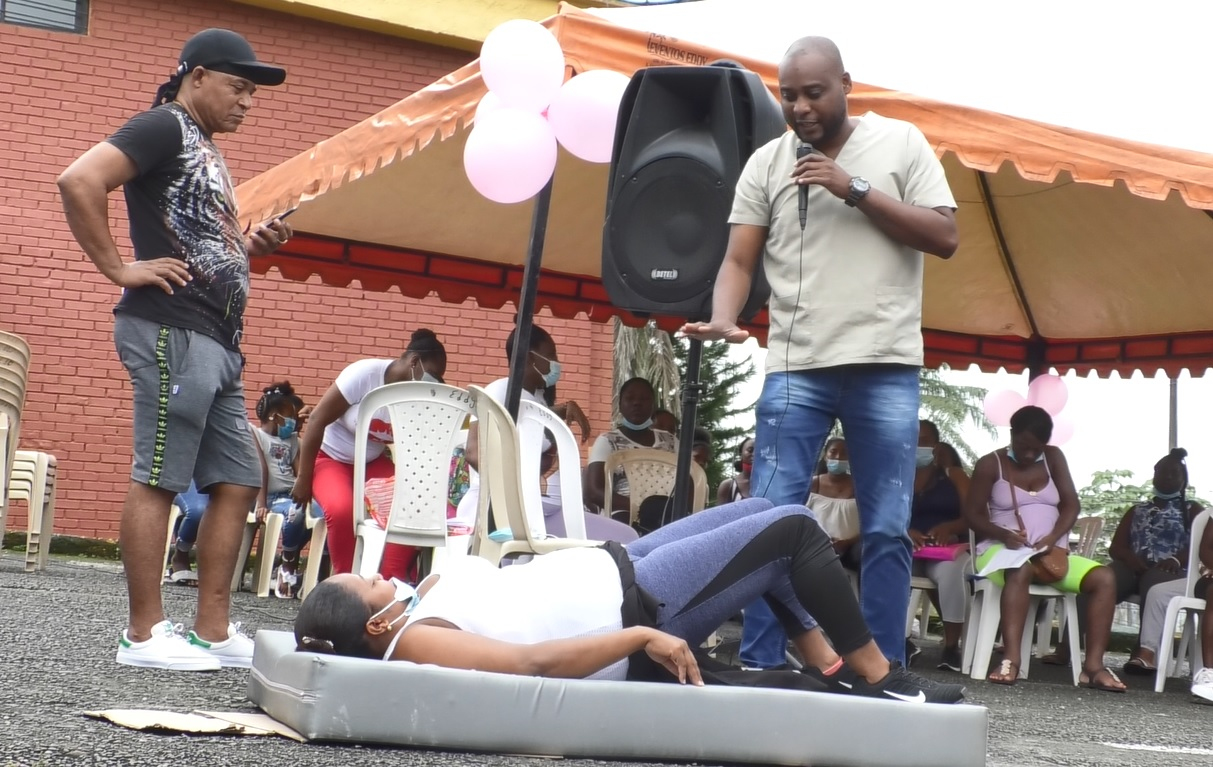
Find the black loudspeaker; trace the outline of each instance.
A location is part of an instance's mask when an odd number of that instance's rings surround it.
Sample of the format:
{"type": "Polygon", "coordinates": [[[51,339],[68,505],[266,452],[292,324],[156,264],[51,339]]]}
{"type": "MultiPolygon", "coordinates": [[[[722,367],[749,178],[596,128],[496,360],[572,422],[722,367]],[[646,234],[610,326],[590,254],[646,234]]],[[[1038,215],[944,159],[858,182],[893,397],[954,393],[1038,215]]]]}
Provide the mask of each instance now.
{"type": "MultiPolygon", "coordinates": [[[[602,253],[602,280],[612,304],[643,316],[654,313],[698,320],[710,317],[713,285],[726,250],[734,191],[743,166],[755,149],[783,134],[787,128],[780,107],[756,73],[730,66],[670,67],[640,69],[632,78],[621,103],[611,162],[602,253]]],[[[746,320],[758,313],[767,301],[769,290],[762,267],[756,268],[750,296],[741,315],[746,320]]]]}

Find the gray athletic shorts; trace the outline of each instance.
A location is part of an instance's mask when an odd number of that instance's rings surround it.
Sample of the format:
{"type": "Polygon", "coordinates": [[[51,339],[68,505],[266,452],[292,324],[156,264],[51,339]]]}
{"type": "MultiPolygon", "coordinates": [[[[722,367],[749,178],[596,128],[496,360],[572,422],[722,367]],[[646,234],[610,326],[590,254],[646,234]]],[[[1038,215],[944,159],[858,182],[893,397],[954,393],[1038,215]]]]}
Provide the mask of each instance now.
{"type": "Polygon", "coordinates": [[[116,314],[114,336],[119,358],[128,371],[133,389],[133,481],[176,493],[187,491],[192,478],[203,493],[219,482],[260,488],[262,471],[249,427],[241,376],[243,364],[241,355],[226,348],[203,333],[160,324],[123,313],[116,314]]]}

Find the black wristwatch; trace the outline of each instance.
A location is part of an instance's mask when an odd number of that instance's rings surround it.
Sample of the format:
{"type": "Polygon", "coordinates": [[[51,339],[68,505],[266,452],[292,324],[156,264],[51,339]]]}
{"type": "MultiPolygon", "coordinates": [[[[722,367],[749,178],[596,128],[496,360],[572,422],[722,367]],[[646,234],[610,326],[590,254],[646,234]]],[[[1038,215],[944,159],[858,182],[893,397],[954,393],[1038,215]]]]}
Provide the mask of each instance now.
{"type": "Polygon", "coordinates": [[[845,204],[851,207],[856,206],[858,202],[865,198],[871,190],[871,184],[865,179],[859,176],[851,178],[849,188],[849,194],[845,200],[845,204]]]}

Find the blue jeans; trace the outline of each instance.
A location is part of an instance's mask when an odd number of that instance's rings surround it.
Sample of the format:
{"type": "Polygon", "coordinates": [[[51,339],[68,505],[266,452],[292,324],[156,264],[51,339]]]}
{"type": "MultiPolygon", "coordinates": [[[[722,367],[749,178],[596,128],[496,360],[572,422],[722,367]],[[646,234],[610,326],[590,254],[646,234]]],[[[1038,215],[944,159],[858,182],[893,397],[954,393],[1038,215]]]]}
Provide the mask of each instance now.
{"type": "MultiPolygon", "coordinates": [[[[861,590],[861,610],[879,648],[887,658],[904,662],[905,618],[908,608],[911,567],[911,545],[908,528],[915,469],[919,408],[918,369],[908,366],[862,365],[768,374],[756,410],[756,446],[751,483],[752,493],[777,505],[806,502],[821,449],[836,417],[843,425],[860,514],[863,582],[861,590]]],[[[765,602],[759,601],[746,607],[740,658],[743,666],[768,668],[785,662],[786,636],[765,602]]]]}
{"type": "MultiPolygon", "coordinates": [[[[200,522],[209,501],[209,496],[198,491],[195,484],[191,482],[189,489],[175,497],[174,503],[183,510],[177,533],[177,547],[183,551],[190,551],[197,540],[200,522]]],[[[308,537],[304,513],[292,514],[293,502],[288,493],[270,494],[266,501],[270,512],[284,515],[284,523],[282,531],[282,549],[286,552],[298,552],[306,542],[308,537]]],[[[318,517],[323,515],[318,503],[312,502],[312,515],[318,517]]]]}

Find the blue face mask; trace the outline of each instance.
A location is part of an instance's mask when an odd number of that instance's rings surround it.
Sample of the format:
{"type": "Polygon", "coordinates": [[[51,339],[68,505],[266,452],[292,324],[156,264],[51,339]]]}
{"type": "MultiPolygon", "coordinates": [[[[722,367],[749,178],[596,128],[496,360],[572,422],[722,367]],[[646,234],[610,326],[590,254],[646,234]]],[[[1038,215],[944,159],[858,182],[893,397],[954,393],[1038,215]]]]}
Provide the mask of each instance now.
{"type": "Polygon", "coordinates": [[[1183,488],[1182,487],[1176,491],[1165,493],[1159,490],[1155,486],[1154,491],[1155,497],[1161,500],[1171,500],[1179,498],[1183,492],[1183,488]]]}
{"type": "MultiPolygon", "coordinates": [[[[1007,452],[1008,458],[1014,463],[1021,465],[1015,456],[1013,449],[1014,448],[1008,447],[1007,452]]],[[[1043,451],[1036,457],[1035,462],[1037,463],[1041,462],[1045,460],[1045,455],[1043,451]]]]}
{"type": "Polygon", "coordinates": [[[295,418],[291,418],[284,418],[277,431],[277,436],[282,439],[289,439],[295,432],[297,422],[295,418]]]}
{"type": "Polygon", "coordinates": [[[535,368],[536,372],[540,372],[542,376],[545,389],[550,389],[556,386],[561,376],[562,367],[560,362],[555,360],[550,360],[532,351],[531,353],[549,363],[549,369],[547,373],[542,373],[537,366],[535,368]]]}
{"type": "Polygon", "coordinates": [[[836,476],[849,474],[850,470],[849,465],[849,461],[843,460],[828,460],[826,462],[827,472],[832,475],[836,476]]]}
{"type": "Polygon", "coordinates": [[[934,459],[934,448],[928,447],[916,447],[916,466],[919,468],[924,468],[930,465],[934,459]]]}
{"type": "Polygon", "coordinates": [[[405,608],[401,615],[389,622],[389,628],[394,626],[399,622],[407,618],[413,611],[420,598],[413,586],[398,579],[392,577],[390,581],[395,587],[394,599],[368,619],[368,623],[374,620],[389,610],[395,603],[405,603],[405,608]]]}
{"type": "Polygon", "coordinates": [[[642,423],[634,423],[625,418],[621,418],[621,425],[628,429],[635,431],[642,431],[650,428],[653,423],[653,419],[651,417],[642,423]]]}

